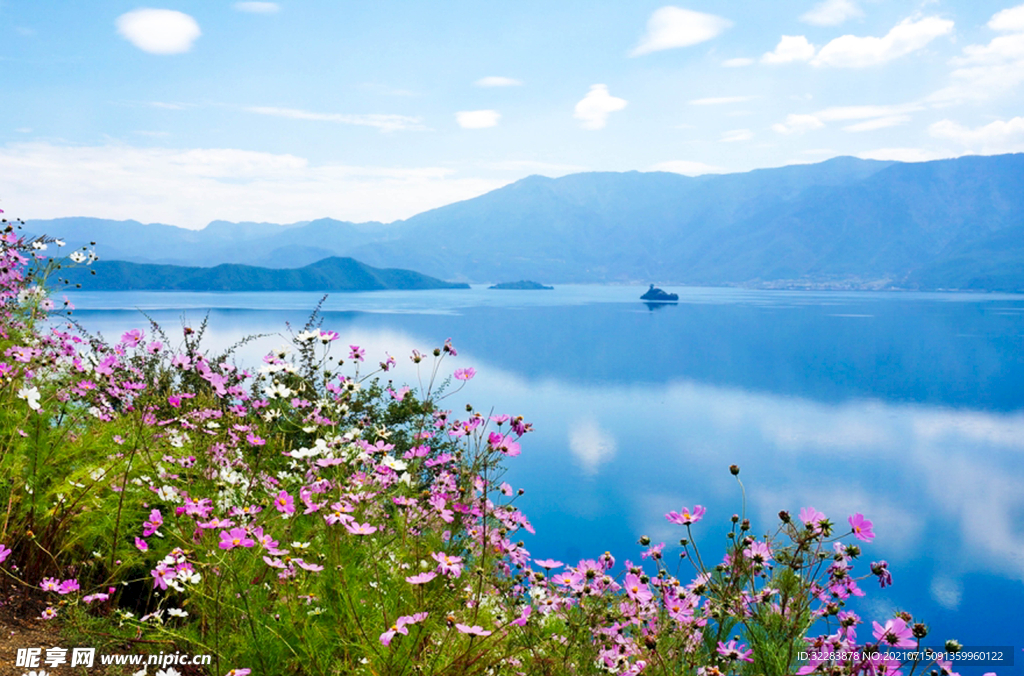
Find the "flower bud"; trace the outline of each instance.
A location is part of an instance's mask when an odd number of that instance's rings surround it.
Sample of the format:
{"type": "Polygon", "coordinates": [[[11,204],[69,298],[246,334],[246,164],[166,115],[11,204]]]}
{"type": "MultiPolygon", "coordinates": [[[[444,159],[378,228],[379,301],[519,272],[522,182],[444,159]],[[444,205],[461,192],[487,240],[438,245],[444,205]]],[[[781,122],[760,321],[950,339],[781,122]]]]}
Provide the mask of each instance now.
{"type": "Polygon", "coordinates": [[[778,513],[780,520],[784,523],[790,523],[791,517],[788,511],[783,510],[778,513]]]}
{"type": "Polygon", "coordinates": [[[730,473],[734,476],[738,476],[740,472],[740,469],[738,465],[734,464],[729,466],[730,473]]]}
{"type": "Polygon", "coordinates": [[[950,639],[945,642],[945,651],[951,653],[957,653],[961,651],[963,646],[958,641],[954,639],[950,639]]]}
{"type": "Polygon", "coordinates": [[[914,637],[918,639],[922,639],[926,637],[928,633],[928,627],[922,623],[915,623],[912,627],[912,633],[914,637]]]}
{"type": "Polygon", "coordinates": [[[648,536],[644,535],[639,540],[639,544],[642,546],[647,546],[650,544],[651,540],[648,536]]]}

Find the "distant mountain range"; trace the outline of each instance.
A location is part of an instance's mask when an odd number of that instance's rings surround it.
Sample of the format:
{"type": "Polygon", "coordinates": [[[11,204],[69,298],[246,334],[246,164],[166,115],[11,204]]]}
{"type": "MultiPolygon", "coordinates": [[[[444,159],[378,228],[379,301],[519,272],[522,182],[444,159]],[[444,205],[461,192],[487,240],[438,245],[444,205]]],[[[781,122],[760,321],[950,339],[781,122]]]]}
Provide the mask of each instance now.
{"type": "Polygon", "coordinates": [[[225,264],[207,268],[100,260],[90,265],[60,269],[58,276],[89,290],[176,290],[199,291],[364,291],[394,289],[412,290],[458,288],[468,288],[467,284],[446,282],[410,270],[373,268],[350,258],[331,257],[298,269],[275,269],[235,264],[225,264]]]}
{"type": "Polygon", "coordinates": [[[215,221],[199,232],[168,226],[78,218],[30,221],[27,230],[64,237],[73,246],[95,241],[101,259],[198,266],[238,263],[276,268],[299,267],[330,256],[350,256],[371,265],[414,269],[439,278],[482,283],[521,278],[556,282],[642,282],[773,287],[1024,290],[1024,154],[911,163],[836,158],[822,163],[693,178],[669,173],[580,173],[556,179],[532,176],[479,197],[425,212],[402,222],[356,224],[326,219],[285,225],[215,221]]]}

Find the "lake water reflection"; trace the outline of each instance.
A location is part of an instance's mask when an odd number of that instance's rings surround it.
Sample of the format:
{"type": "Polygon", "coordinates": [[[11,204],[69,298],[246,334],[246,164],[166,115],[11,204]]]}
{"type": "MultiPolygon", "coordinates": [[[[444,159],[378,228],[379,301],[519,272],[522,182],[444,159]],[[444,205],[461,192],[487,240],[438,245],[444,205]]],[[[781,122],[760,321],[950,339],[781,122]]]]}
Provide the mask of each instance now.
{"type": "MultiPolygon", "coordinates": [[[[674,544],[683,534],[663,519],[664,512],[700,502],[709,510],[696,532],[717,557],[729,516],[741,508],[741,493],[726,467],[740,464],[755,532],[775,524],[777,511],[812,505],[845,527],[847,515],[859,510],[875,522],[876,542],[865,546],[864,563],[887,558],[896,586],[881,592],[870,579],[863,611],[877,620],[897,608],[910,610],[931,625],[935,644],[954,636],[966,645],[1024,645],[1024,360],[1024,296],[994,295],[770,292],[721,289],[684,289],[679,304],[652,308],[638,301],[642,287],[561,287],[551,292],[488,291],[388,292],[331,295],[324,307],[324,327],[340,332],[342,345],[362,344],[370,362],[395,354],[402,367],[394,379],[416,384],[408,353],[437,346],[450,336],[460,355],[449,366],[475,366],[479,375],[445,403],[458,412],[469,402],[482,410],[524,415],[538,430],[523,441],[523,455],[510,463],[508,481],[527,490],[522,505],[539,532],[528,542],[534,556],[568,561],[610,550],[620,559],[639,558],[638,535],[674,544]]],[[[179,337],[183,310],[194,327],[210,307],[211,347],[224,347],[244,334],[282,331],[287,320],[298,330],[319,298],[316,294],[77,293],[73,297],[79,322],[112,338],[145,322],[139,307],[179,337]]],[[[252,364],[284,338],[276,335],[245,347],[239,359],[252,364]]]]}

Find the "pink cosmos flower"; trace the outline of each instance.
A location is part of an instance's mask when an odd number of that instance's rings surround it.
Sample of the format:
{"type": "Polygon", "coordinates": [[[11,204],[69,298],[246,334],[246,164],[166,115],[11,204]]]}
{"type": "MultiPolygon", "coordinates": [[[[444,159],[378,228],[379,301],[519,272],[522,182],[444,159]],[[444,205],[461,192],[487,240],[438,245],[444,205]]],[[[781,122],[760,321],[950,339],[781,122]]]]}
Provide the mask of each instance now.
{"type": "Polygon", "coordinates": [[[392,398],[399,402],[403,401],[405,397],[411,390],[408,386],[404,386],[396,391],[388,389],[390,394],[391,394],[392,398]]]}
{"type": "Polygon", "coordinates": [[[291,515],[295,513],[294,501],[293,497],[285,490],[281,490],[274,501],[275,508],[280,512],[287,515],[291,515]]]}
{"type": "Polygon", "coordinates": [[[414,576],[410,576],[405,578],[408,583],[418,585],[427,583],[434,579],[438,574],[434,571],[427,571],[414,576]]]}
{"type": "Polygon", "coordinates": [[[254,446],[260,446],[265,445],[266,441],[260,437],[252,433],[248,433],[246,438],[248,443],[254,446]]]}
{"type": "Polygon", "coordinates": [[[456,369],[454,373],[454,378],[457,380],[467,381],[471,379],[475,376],[476,372],[474,368],[470,367],[464,368],[456,369]]]}
{"type": "Polygon", "coordinates": [[[0,543],[0,563],[3,563],[8,557],[11,554],[12,550],[4,545],[0,543]]]}
{"type": "Polygon", "coordinates": [[[59,594],[64,595],[72,593],[80,590],[78,579],[69,579],[61,582],[59,589],[57,590],[59,594]]]}
{"type": "Polygon", "coordinates": [[[381,634],[379,640],[383,645],[388,646],[396,634],[408,635],[408,631],[407,626],[419,623],[428,616],[428,612],[421,612],[413,615],[399,617],[389,630],[381,634]]]}
{"type": "Polygon", "coordinates": [[[874,539],[875,535],[872,530],[873,526],[872,522],[868,520],[859,512],[847,518],[853,530],[853,533],[856,538],[865,542],[870,542],[874,539]]]}
{"type": "Polygon", "coordinates": [[[902,618],[895,618],[887,621],[885,625],[880,625],[877,621],[873,622],[873,635],[875,639],[894,647],[907,648],[915,647],[916,643],[913,637],[912,629],[902,618]]]}
{"type": "Polygon", "coordinates": [[[162,563],[161,563],[150,572],[154,579],[154,589],[158,587],[164,590],[168,589],[168,581],[173,581],[176,575],[176,571],[162,563]]]}
{"type": "Polygon", "coordinates": [[[81,600],[88,605],[94,602],[103,602],[107,601],[110,597],[110,595],[106,593],[97,593],[85,596],[81,600]]]}
{"type": "Polygon", "coordinates": [[[549,570],[561,567],[565,564],[562,562],[549,559],[543,560],[534,560],[535,564],[547,570],[549,570]]]}
{"type": "Polygon", "coordinates": [[[767,543],[756,541],[743,551],[745,557],[749,559],[758,566],[762,566],[772,560],[772,552],[767,543]]]}
{"type": "Polygon", "coordinates": [[[360,524],[356,522],[342,524],[349,532],[355,535],[367,535],[375,533],[378,529],[374,526],[368,523],[360,524]]]}
{"type": "Polygon", "coordinates": [[[252,539],[244,528],[236,527],[230,531],[221,531],[218,545],[219,549],[230,550],[236,547],[252,548],[256,544],[254,539],[252,539]]]}
{"type": "Polygon", "coordinates": [[[134,537],[135,545],[139,550],[143,552],[148,551],[149,548],[147,542],[143,539],[138,537],[134,537]]]}
{"type": "Polygon", "coordinates": [[[40,584],[40,588],[44,591],[59,591],[60,587],[60,581],[55,578],[49,577],[42,580],[40,584]]]}
{"type": "Polygon", "coordinates": [[[525,605],[520,615],[517,619],[511,621],[510,624],[521,627],[525,626],[527,624],[528,620],[532,613],[533,608],[529,605],[525,605]]]}
{"type": "Polygon", "coordinates": [[[816,527],[819,523],[827,518],[825,514],[817,510],[814,507],[808,506],[801,509],[798,516],[799,516],[800,521],[809,527],[816,527]]]}
{"type": "Polygon", "coordinates": [[[163,524],[163,520],[161,512],[157,509],[152,509],[150,515],[149,520],[144,523],[143,537],[148,537],[156,532],[163,524]]]}
{"type": "Polygon", "coordinates": [[[350,345],[350,353],[349,358],[360,362],[364,361],[365,351],[364,349],[356,345],[350,345]]]}
{"type": "Polygon", "coordinates": [[[725,658],[731,661],[742,660],[742,661],[753,662],[752,655],[752,650],[747,649],[746,644],[737,644],[737,640],[731,640],[727,645],[719,640],[717,652],[725,658]]]}
{"type": "Polygon", "coordinates": [[[670,522],[680,525],[690,525],[699,521],[706,513],[706,509],[700,505],[696,505],[692,511],[684,507],[680,513],[673,511],[665,515],[666,519],[670,522]]]}
{"type": "Polygon", "coordinates": [[[135,347],[140,344],[144,338],[144,333],[138,329],[133,329],[123,334],[120,341],[128,347],[135,347]]]}
{"type": "Polygon", "coordinates": [[[233,669],[226,673],[225,676],[247,676],[251,673],[251,669],[244,668],[242,669],[233,669]]]}
{"type": "Polygon", "coordinates": [[[455,627],[460,633],[484,637],[491,635],[493,632],[484,629],[480,626],[475,625],[471,626],[463,624],[456,624],[455,627]]]}
{"type": "Polygon", "coordinates": [[[442,552],[435,552],[430,555],[438,564],[436,571],[439,573],[456,578],[460,576],[464,565],[461,557],[454,556],[450,556],[442,552]]]}
{"type": "Polygon", "coordinates": [[[294,564],[305,570],[313,572],[319,572],[324,570],[323,566],[316,564],[309,563],[300,558],[296,558],[292,560],[294,564]]]}
{"type": "Polygon", "coordinates": [[[641,603],[649,602],[653,599],[653,595],[647,584],[643,583],[636,574],[630,573],[626,575],[623,585],[624,586],[628,597],[641,603]]]}

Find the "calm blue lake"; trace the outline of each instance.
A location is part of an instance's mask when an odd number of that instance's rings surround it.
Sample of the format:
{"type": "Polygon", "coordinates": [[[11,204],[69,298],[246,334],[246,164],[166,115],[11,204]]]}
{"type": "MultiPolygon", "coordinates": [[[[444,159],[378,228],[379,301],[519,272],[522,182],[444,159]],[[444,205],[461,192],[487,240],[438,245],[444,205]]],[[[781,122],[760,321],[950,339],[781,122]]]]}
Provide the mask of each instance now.
{"type": "MultiPolygon", "coordinates": [[[[862,573],[871,560],[887,559],[896,584],[884,591],[870,578],[861,584],[870,592],[859,609],[868,620],[887,618],[895,608],[909,610],[932,627],[931,646],[953,637],[968,646],[1016,646],[1016,667],[962,669],[962,673],[1021,673],[1024,641],[1024,296],[896,293],[819,293],[683,288],[679,304],[650,307],[638,300],[642,287],[565,286],[552,291],[465,290],[334,294],[325,302],[323,327],[367,348],[368,364],[393,354],[403,366],[394,379],[416,384],[407,355],[415,348],[426,352],[450,337],[460,354],[447,366],[476,368],[479,375],[445,402],[458,413],[470,401],[478,410],[522,414],[537,430],[523,440],[523,454],[509,463],[508,481],[527,490],[521,505],[539,532],[528,544],[535,557],[574,561],[610,550],[620,559],[639,559],[638,536],[674,544],[684,533],[662,517],[668,511],[703,503],[709,513],[695,529],[707,557],[719,557],[729,516],[741,509],[741,493],[727,466],[740,464],[755,533],[775,526],[777,511],[813,505],[845,528],[847,515],[860,511],[875,523],[876,541],[864,547],[862,573]]],[[[140,308],[178,338],[183,322],[196,327],[209,309],[209,346],[222,349],[247,333],[278,333],[241,349],[239,360],[255,364],[266,351],[286,341],[285,321],[300,330],[320,293],[240,293],[112,292],[71,294],[80,323],[115,340],[126,329],[147,326],[140,308]]]]}

